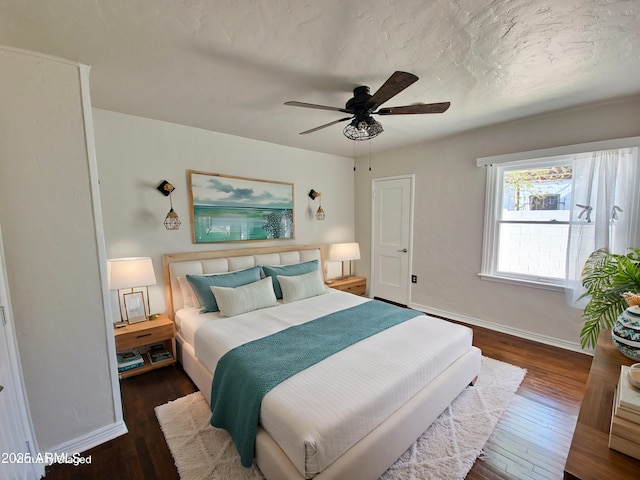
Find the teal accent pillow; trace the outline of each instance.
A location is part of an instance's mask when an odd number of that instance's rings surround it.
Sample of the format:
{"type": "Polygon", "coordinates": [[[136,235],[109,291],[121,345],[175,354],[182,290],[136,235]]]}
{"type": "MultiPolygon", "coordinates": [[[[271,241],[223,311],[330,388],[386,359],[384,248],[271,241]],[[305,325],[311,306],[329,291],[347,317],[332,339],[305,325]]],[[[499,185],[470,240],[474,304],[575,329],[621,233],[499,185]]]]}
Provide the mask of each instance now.
{"type": "Polygon", "coordinates": [[[318,259],[296,264],[279,266],[261,266],[266,276],[272,277],[274,290],[277,298],[282,300],[283,296],[280,284],[276,276],[296,276],[312,272],[318,270],[318,259]]]}
{"type": "Polygon", "coordinates": [[[210,286],[233,287],[238,287],[261,280],[261,268],[257,266],[248,269],[229,273],[210,275],[186,275],[187,280],[190,284],[197,298],[201,308],[200,313],[215,312],[219,310],[215,297],[210,286]]]}

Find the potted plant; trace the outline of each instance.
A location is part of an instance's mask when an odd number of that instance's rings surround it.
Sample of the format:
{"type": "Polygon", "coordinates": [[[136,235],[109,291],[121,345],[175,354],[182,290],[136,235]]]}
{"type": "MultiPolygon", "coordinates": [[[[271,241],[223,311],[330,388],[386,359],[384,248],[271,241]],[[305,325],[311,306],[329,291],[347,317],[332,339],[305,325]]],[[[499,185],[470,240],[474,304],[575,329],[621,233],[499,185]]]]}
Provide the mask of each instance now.
{"type": "Polygon", "coordinates": [[[579,298],[590,297],[590,300],[583,312],[583,327],[580,334],[582,348],[589,347],[595,347],[601,329],[612,329],[619,315],[625,310],[627,303],[623,294],[627,293],[638,294],[640,290],[640,249],[634,249],[626,255],[613,254],[606,249],[600,249],[593,252],[586,261],[582,273],[582,284],[587,291],[579,298]]]}

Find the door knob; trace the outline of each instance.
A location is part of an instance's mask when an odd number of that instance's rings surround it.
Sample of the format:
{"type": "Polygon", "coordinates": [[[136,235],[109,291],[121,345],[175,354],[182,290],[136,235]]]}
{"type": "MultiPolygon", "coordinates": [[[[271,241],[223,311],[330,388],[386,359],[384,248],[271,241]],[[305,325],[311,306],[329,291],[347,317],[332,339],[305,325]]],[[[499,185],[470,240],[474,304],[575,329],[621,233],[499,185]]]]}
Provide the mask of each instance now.
{"type": "Polygon", "coordinates": [[[398,252],[402,253],[406,253],[408,252],[407,248],[403,248],[405,249],[398,250],[398,252]]]}

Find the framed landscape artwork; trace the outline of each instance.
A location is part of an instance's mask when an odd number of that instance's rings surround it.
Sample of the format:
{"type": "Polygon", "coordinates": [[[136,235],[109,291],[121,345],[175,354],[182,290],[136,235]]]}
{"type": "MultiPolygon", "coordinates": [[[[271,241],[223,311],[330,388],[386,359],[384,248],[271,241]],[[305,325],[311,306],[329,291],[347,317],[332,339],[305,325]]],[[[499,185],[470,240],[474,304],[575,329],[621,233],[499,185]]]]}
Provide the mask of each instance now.
{"type": "Polygon", "coordinates": [[[289,183],[246,178],[188,170],[193,244],[207,243],[290,239],[294,239],[293,192],[293,184],[289,183]]]}

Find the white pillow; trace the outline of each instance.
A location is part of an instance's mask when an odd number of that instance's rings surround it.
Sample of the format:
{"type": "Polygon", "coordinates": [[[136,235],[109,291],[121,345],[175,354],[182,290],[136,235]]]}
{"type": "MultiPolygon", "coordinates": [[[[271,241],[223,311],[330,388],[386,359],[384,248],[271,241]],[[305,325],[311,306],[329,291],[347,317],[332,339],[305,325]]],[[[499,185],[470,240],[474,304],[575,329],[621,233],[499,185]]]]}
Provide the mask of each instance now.
{"type": "Polygon", "coordinates": [[[276,276],[279,282],[282,290],[283,298],[283,303],[289,303],[311,297],[327,293],[327,289],[323,281],[320,271],[316,270],[305,274],[293,276],[276,276]]]}
{"type": "Polygon", "coordinates": [[[183,308],[190,308],[195,307],[199,309],[200,305],[193,291],[191,286],[187,280],[185,276],[177,276],[176,279],[178,282],[181,291],[183,302],[183,308]]]}
{"type": "Polygon", "coordinates": [[[216,300],[219,309],[222,316],[229,317],[259,309],[277,305],[277,300],[275,295],[271,276],[264,279],[238,287],[226,287],[212,286],[210,287],[216,300]]]}

